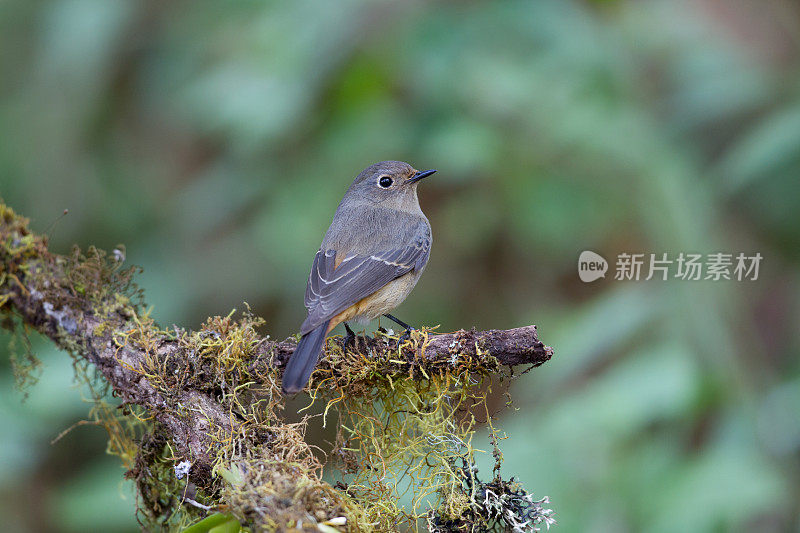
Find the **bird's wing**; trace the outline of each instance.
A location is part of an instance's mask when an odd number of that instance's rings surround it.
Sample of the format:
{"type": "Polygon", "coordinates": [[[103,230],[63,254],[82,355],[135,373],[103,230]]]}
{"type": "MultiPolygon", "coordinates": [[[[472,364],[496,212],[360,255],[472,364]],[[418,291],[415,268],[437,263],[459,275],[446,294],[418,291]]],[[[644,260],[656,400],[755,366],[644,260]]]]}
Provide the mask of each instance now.
{"type": "Polygon", "coordinates": [[[319,250],[315,257],[309,278],[305,299],[305,304],[310,312],[301,327],[300,333],[305,334],[362,299],[370,295],[391,281],[415,269],[424,268],[429,255],[431,241],[429,236],[419,236],[406,246],[383,251],[368,255],[351,255],[342,260],[338,267],[335,266],[337,252],[333,250],[319,250]]]}

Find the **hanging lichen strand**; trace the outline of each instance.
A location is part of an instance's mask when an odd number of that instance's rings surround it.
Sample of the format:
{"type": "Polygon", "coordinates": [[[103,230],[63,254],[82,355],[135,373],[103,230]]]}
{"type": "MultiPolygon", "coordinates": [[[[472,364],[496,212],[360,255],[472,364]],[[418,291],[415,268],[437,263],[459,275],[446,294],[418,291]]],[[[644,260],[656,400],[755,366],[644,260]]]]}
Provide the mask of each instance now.
{"type": "Polygon", "coordinates": [[[413,332],[410,339],[394,352],[375,349],[381,345],[396,346],[396,337],[378,331],[373,339],[361,340],[356,350],[343,350],[338,346],[328,351],[331,365],[340,370],[337,374],[322,367],[312,383],[312,399],[323,396],[327,399],[325,417],[335,408],[338,414],[337,441],[331,456],[342,475],[341,487],[361,504],[370,527],[390,531],[396,530],[399,524],[416,527],[425,516],[429,528],[436,531],[493,530],[535,531],[538,523],[552,524],[551,510],[541,507],[546,500],[537,502],[516,483],[503,481],[498,475],[502,455],[497,448],[487,400],[492,382],[509,376],[492,356],[485,352],[478,358],[461,356],[455,342],[447,366],[426,367],[423,356],[432,332],[425,328],[413,332]],[[490,488],[478,479],[474,461],[473,437],[478,414],[488,422],[496,459],[496,475],[490,488]],[[486,497],[497,492],[496,512],[485,509],[486,497]],[[407,364],[408,373],[387,372],[387,368],[407,364]]]}

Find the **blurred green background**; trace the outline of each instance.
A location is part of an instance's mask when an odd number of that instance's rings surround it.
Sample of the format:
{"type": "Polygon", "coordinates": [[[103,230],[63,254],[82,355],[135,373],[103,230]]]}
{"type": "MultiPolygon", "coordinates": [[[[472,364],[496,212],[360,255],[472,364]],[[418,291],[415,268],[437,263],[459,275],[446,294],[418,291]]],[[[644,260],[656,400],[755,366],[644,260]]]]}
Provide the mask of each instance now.
{"type": "MultiPolygon", "coordinates": [[[[415,324],[441,325],[441,330],[507,328],[535,323],[557,357],[511,385],[517,411],[507,411],[496,424],[506,431],[504,475],[516,475],[539,496],[550,495],[561,532],[800,531],[800,89],[800,6],[791,0],[690,0],[477,2],[347,1],[340,2],[0,0],[0,196],[45,232],[66,207],[70,214],[50,229],[52,248],[127,245],[127,262],[145,268],[139,280],[158,321],[196,328],[207,315],[226,314],[246,301],[268,321],[264,331],[279,339],[294,333],[304,316],[302,301],[311,260],[345,187],[364,166],[386,158],[440,171],[420,187],[421,202],[433,225],[435,244],[426,275],[397,315],[415,324]],[[577,277],[577,258],[582,250],[595,250],[613,263],[618,253],[759,252],[764,256],[758,281],[614,281],[613,274],[587,285],[577,277]]],[[[6,334],[0,345],[0,516],[7,531],[135,531],[133,495],[117,459],[104,454],[106,436],[100,427],[79,427],[51,446],[50,441],[88,413],[67,356],[34,337],[34,349],[44,362],[41,378],[24,404],[10,372],[6,334]]],[[[489,448],[481,428],[475,445],[489,448]]]]}

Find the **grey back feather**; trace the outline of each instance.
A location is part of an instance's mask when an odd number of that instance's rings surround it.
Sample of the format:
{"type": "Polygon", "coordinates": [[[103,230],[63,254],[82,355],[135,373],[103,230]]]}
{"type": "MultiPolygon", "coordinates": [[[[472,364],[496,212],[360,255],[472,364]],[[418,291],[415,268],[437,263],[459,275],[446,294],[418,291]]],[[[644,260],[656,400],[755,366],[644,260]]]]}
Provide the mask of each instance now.
{"type": "Polygon", "coordinates": [[[301,334],[305,334],[393,280],[414,270],[422,271],[428,261],[432,239],[430,224],[416,203],[416,209],[411,212],[360,201],[348,201],[347,196],[339,206],[312,265],[306,292],[305,304],[310,312],[301,327],[301,334]],[[342,258],[340,266],[334,270],[336,258],[342,258]]]}

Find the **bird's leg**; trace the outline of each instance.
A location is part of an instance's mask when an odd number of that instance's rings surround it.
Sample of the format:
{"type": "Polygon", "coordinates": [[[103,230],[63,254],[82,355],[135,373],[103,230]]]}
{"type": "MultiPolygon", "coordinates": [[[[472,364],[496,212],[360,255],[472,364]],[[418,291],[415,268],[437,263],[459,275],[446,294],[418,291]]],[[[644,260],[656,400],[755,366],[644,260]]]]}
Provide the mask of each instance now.
{"type": "Polygon", "coordinates": [[[415,329],[408,324],[402,321],[394,316],[390,314],[383,314],[385,315],[382,315],[391,320],[402,327],[408,331],[415,329]]]}
{"type": "Polygon", "coordinates": [[[343,322],[346,331],[346,335],[344,341],[344,345],[345,349],[348,345],[352,345],[356,349],[356,335],[346,322],[343,322]]]}
{"type": "Polygon", "coordinates": [[[410,334],[415,328],[404,322],[394,316],[390,314],[384,314],[385,317],[391,320],[399,325],[404,328],[405,328],[405,332],[399,337],[398,342],[398,346],[410,338],[410,334]]]}

